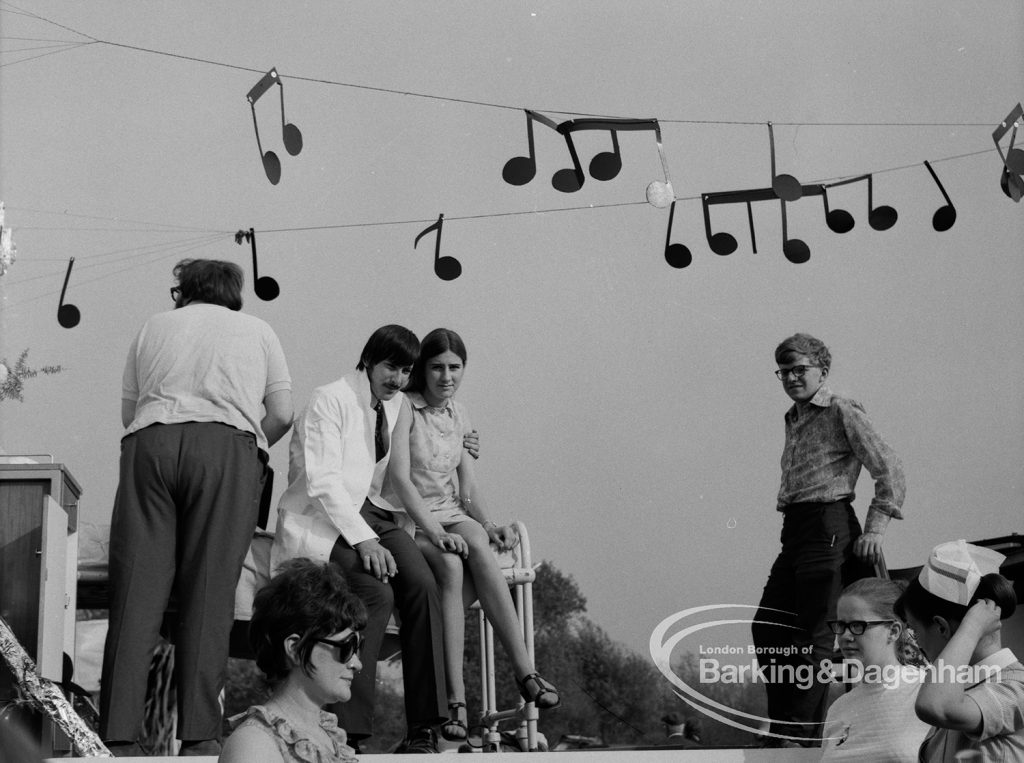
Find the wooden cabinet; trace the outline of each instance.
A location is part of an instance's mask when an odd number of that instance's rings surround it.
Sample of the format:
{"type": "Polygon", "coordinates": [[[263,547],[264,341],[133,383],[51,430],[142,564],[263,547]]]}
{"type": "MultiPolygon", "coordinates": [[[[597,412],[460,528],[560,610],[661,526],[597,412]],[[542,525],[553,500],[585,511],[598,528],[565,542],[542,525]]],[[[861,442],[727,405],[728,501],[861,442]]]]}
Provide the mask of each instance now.
{"type": "MultiPolygon", "coordinates": [[[[77,532],[80,486],[61,464],[0,464],[0,612],[24,648],[35,661],[40,675],[56,682],[63,681],[65,660],[70,661],[74,654],[77,563],[77,532]]],[[[63,752],[67,743],[51,724],[41,722],[36,731],[45,757],[63,752]]],[[[0,664],[0,701],[17,696],[17,689],[10,671],[0,664]]]]}

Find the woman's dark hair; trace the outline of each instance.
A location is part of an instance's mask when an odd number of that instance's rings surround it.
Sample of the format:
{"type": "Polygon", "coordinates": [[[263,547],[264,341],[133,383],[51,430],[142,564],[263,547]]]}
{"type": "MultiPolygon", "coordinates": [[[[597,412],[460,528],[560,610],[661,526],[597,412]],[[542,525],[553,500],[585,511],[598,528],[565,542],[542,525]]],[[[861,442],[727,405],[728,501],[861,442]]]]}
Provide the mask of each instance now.
{"type": "Polygon", "coordinates": [[[175,265],[173,273],[181,291],[180,302],[197,301],[222,306],[234,311],[242,310],[242,291],[244,280],[242,270],[237,264],[225,261],[200,259],[185,259],[175,265]]]}
{"type": "Polygon", "coordinates": [[[907,625],[904,619],[895,609],[896,604],[907,587],[906,581],[897,581],[873,577],[858,579],[841,591],[840,598],[847,596],[856,596],[866,603],[875,617],[881,620],[897,620],[902,627],[895,645],[896,656],[900,664],[922,667],[927,662],[918,645],[911,630],[907,625]]]}
{"type": "Polygon", "coordinates": [[[300,636],[296,651],[302,669],[307,675],[311,674],[311,653],[318,640],[347,629],[359,630],[366,626],[367,616],[364,605],[350,590],[342,572],[332,563],[321,564],[306,558],[296,558],[283,563],[271,581],[255,595],[249,630],[249,643],[256,656],[257,665],[271,683],[282,680],[293,667],[285,651],[285,641],[293,634],[300,636]]]}
{"type": "Polygon", "coordinates": [[[916,578],[910,582],[905,592],[896,603],[895,610],[900,617],[905,619],[908,613],[924,623],[936,616],[942,617],[948,621],[954,620],[959,623],[963,620],[968,609],[979,600],[986,599],[992,600],[1000,609],[1000,619],[1004,620],[1012,616],[1016,608],[1017,598],[1011,581],[998,573],[989,573],[982,577],[976,590],[968,605],[961,605],[939,597],[926,590],[916,578]]]}
{"type": "Polygon", "coordinates": [[[369,369],[381,362],[389,361],[399,366],[408,366],[413,364],[418,354],[419,346],[419,340],[411,330],[399,325],[389,324],[379,328],[371,335],[363,349],[356,370],[369,369]]]}
{"type": "Polygon", "coordinates": [[[431,359],[449,350],[460,357],[464,365],[467,361],[467,353],[464,342],[455,331],[444,328],[439,328],[433,330],[426,335],[420,345],[418,355],[414,363],[408,387],[411,391],[422,392],[426,385],[425,372],[426,364],[431,359]]]}

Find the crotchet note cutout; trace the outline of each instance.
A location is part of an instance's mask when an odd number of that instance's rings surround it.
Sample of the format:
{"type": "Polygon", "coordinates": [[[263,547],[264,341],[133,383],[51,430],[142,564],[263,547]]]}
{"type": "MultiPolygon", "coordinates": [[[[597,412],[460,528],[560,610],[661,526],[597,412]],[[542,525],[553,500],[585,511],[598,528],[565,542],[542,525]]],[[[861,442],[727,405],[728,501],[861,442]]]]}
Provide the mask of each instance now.
{"type": "Polygon", "coordinates": [[[462,273],[461,263],[454,257],[440,255],[440,247],[444,216],[442,212],[436,221],[419,233],[414,240],[414,249],[416,248],[420,239],[431,231],[436,231],[434,263],[434,272],[440,279],[448,281],[458,278],[462,273]]]}
{"type": "Polygon", "coordinates": [[[261,144],[255,108],[255,103],[275,84],[279,85],[281,112],[282,136],[285,147],[290,155],[295,156],[301,152],[303,143],[302,134],[298,127],[291,123],[286,122],[283,95],[283,85],[276,69],[272,67],[247,94],[247,99],[251,107],[255,132],[258,148],[266,175],[269,181],[275,185],[279,182],[281,175],[281,161],[274,152],[269,150],[264,152],[261,144]]]}
{"type": "Polygon", "coordinates": [[[934,170],[929,162],[926,159],[923,163],[928,170],[947,204],[940,207],[934,212],[932,222],[934,230],[938,232],[943,232],[948,230],[955,224],[956,218],[956,210],[949,196],[934,170]]]}
{"type": "Polygon", "coordinates": [[[277,298],[281,292],[278,282],[270,276],[259,277],[258,270],[255,230],[251,228],[247,231],[238,231],[235,235],[236,244],[241,244],[243,239],[251,243],[251,248],[253,267],[253,273],[254,291],[257,297],[265,301],[271,301],[277,298]]]}
{"type": "Polygon", "coordinates": [[[75,257],[71,257],[68,264],[58,306],[57,317],[59,325],[65,329],[69,329],[78,325],[80,321],[80,311],[74,304],[65,304],[64,300],[75,257]]]}
{"type": "Polygon", "coordinates": [[[530,182],[536,175],[536,159],[533,123],[538,122],[558,132],[565,140],[572,166],[557,170],[552,177],[552,187],[564,193],[571,193],[582,189],[585,181],[585,174],[572,136],[574,132],[595,130],[608,131],[612,150],[599,152],[593,156],[588,166],[590,176],[599,181],[607,181],[616,178],[623,167],[618,135],[619,131],[649,131],[654,133],[665,180],[651,181],[646,190],[646,197],[649,203],[660,208],[668,207],[674,199],[659,123],[654,119],[584,118],[557,123],[539,112],[526,110],[528,155],[513,157],[506,162],[502,174],[504,180],[511,185],[523,185],[530,182]]]}
{"type": "Polygon", "coordinates": [[[1000,185],[1004,193],[1015,202],[1019,203],[1024,194],[1024,149],[1013,148],[1018,128],[1024,119],[1024,110],[1019,102],[1010,113],[993,132],[993,140],[1003,162],[1000,179],[1000,185]],[[1011,132],[1008,151],[1004,154],[1000,142],[1007,132],[1011,132]]]}

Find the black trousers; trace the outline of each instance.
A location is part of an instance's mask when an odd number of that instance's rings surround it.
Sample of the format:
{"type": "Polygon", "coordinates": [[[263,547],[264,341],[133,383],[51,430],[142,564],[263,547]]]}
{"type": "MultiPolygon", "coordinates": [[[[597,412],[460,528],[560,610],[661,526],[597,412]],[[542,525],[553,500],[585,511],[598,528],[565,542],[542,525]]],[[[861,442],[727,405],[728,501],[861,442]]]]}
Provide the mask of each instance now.
{"type": "Polygon", "coordinates": [[[352,697],[349,702],[335,704],[331,708],[338,716],[340,725],[356,740],[373,734],[373,713],[376,683],[376,662],[392,610],[397,607],[400,624],[405,711],[408,725],[435,725],[447,717],[447,705],[443,658],[442,614],[437,586],[432,572],[413,538],[394,523],[391,513],[365,501],[360,513],[379,537],[379,541],[394,557],[399,574],[387,583],[382,583],[365,571],[359,554],[339,536],[329,560],[342,569],[351,588],[364,602],[369,615],[361,655],[363,667],[352,683],[352,697]]]}
{"type": "Polygon", "coordinates": [[[852,555],[853,544],[862,529],[849,501],[840,502],[792,504],[785,509],[781,536],[782,548],[771,569],[752,628],[753,640],[759,663],[770,680],[773,675],[783,680],[766,681],[768,715],[771,719],[771,733],[817,741],[821,738],[828,697],[829,682],[820,680],[822,661],[833,657],[834,636],[825,623],[835,618],[836,604],[843,586],[873,572],[852,555]]]}
{"type": "Polygon", "coordinates": [[[229,426],[213,423],[188,423],[169,425],[153,425],[125,437],[121,445],[120,477],[111,524],[109,570],[111,593],[110,616],[101,677],[100,736],[107,741],[134,741],[142,731],[148,672],[164,614],[173,591],[177,598],[178,618],[175,639],[175,673],[178,703],[178,739],[187,740],[220,738],[222,718],[219,696],[225,677],[237,582],[256,524],[264,471],[254,436],[229,426]]]}

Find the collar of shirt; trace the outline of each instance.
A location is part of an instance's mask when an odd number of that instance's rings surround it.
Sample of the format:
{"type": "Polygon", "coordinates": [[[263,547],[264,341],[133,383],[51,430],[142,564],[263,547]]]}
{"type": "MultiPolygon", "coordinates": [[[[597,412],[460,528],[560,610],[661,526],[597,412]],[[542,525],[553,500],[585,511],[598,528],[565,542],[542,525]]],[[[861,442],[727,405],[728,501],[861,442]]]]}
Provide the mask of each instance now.
{"type": "Polygon", "coordinates": [[[445,406],[434,406],[429,404],[420,392],[409,392],[405,394],[413,407],[418,410],[426,409],[437,414],[446,414],[450,417],[453,417],[452,402],[449,400],[445,406]]]}
{"type": "Polygon", "coordinates": [[[786,414],[787,421],[796,421],[799,416],[800,412],[805,411],[811,406],[826,408],[831,406],[834,395],[830,389],[824,384],[822,384],[811,399],[803,403],[794,403],[786,414]]]}

